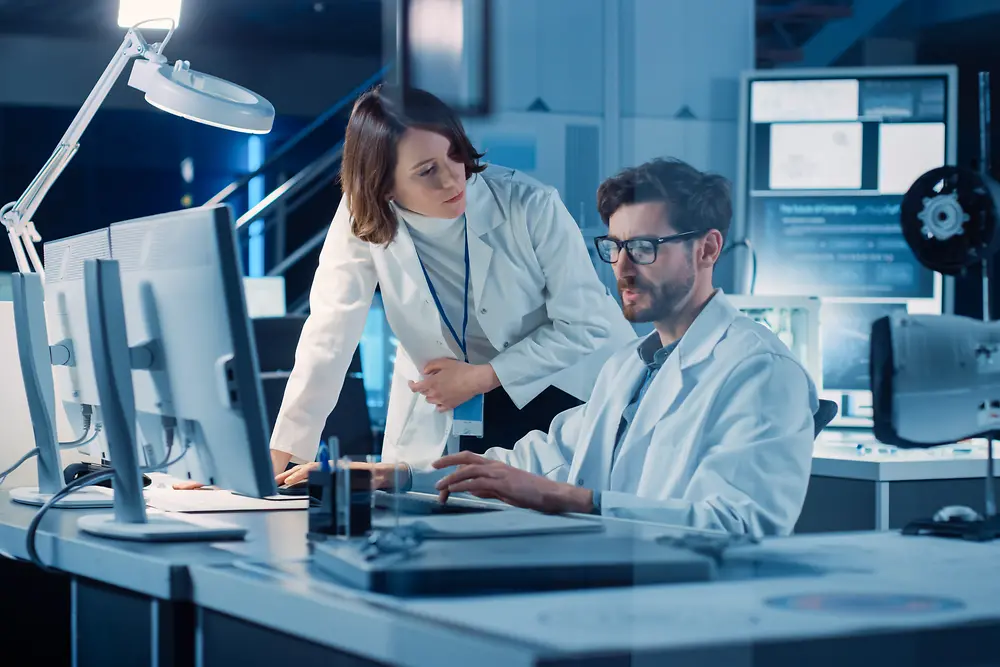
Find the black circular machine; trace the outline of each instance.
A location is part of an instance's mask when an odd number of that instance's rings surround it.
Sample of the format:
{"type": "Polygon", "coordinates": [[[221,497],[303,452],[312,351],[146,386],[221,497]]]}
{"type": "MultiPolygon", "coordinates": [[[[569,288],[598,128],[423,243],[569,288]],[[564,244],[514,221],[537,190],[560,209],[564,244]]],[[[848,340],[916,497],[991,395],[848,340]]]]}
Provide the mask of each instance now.
{"type": "Polygon", "coordinates": [[[934,271],[951,276],[959,275],[967,268],[993,256],[1000,247],[1000,236],[997,231],[1000,184],[987,175],[971,169],[953,166],[945,166],[928,171],[915,181],[903,198],[900,217],[904,238],[921,264],[934,271]]]}

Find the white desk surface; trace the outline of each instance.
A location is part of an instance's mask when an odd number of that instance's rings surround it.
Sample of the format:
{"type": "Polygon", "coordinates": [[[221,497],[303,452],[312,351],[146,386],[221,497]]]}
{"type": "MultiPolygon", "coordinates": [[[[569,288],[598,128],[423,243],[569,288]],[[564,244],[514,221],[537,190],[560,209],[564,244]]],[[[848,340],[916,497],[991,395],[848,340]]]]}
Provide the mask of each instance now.
{"type": "Polygon", "coordinates": [[[983,622],[1000,623],[1000,542],[979,544],[887,533],[855,533],[785,538],[732,550],[722,570],[722,580],[709,583],[479,597],[404,599],[361,593],[336,584],[301,561],[233,567],[193,566],[192,571],[196,604],[351,653],[403,665],[467,665],[473,654],[477,666],[531,664],[540,659],[573,656],[649,654],[684,649],[746,648],[759,642],[851,637],[900,629],[911,632],[983,622]],[[923,596],[902,608],[878,609],[879,598],[841,610],[820,609],[824,596],[848,594],[871,596],[923,596]],[[785,596],[807,596],[799,610],[783,607],[775,601],[785,596]]]}
{"type": "MultiPolygon", "coordinates": [[[[899,449],[878,443],[870,433],[829,431],[821,434],[814,447],[812,475],[885,482],[895,481],[982,478],[986,472],[986,449],[984,441],[971,441],[954,446],[925,449],[899,449]]],[[[994,445],[994,471],[1000,476],[1000,442],[994,445]]]]}

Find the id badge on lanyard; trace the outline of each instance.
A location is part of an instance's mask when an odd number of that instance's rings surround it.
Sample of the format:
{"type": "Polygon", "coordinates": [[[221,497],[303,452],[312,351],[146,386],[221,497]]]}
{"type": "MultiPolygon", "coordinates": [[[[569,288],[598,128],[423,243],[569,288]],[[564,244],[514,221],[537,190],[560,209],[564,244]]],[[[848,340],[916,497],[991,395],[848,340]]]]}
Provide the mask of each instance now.
{"type": "MultiPolygon", "coordinates": [[[[453,412],[453,423],[452,430],[454,436],[470,436],[482,438],[484,434],[484,396],[479,394],[468,401],[456,407],[453,412]]],[[[451,334],[459,345],[466,363],[468,363],[468,357],[466,336],[469,311],[468,302],[469,298],[470,264],[468,238],[468,231],[466,226],[465,237],[465,272],[462,333],[460,338],[445,312],[428,273],[421,260],[421,264],[429,289],[442,319],[451,334]]]]}

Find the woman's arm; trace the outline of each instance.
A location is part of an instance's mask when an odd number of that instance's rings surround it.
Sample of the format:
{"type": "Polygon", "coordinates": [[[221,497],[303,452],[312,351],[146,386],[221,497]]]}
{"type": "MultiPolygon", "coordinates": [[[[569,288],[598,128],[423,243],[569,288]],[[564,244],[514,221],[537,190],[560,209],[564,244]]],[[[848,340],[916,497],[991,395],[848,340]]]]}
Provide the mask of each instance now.
{"type": "Polygon", "coordinates": [[[307,461],[314,459],[326,420],[336,404],[347,372],[364,329],[377,283],[377,275],[368,244],[353,235],[346,201],[342,198],[325,240],[310,293],[310,314],[304,325],[296,351],[294,368],[290,374],[271,440],[272,460],[276,473],[281,473],[292,458],[307,461]]]}
{"type": "Polygon", "coordinates": [[[621,344],[631,337],[631,330],[610,297],[606,288],[597,276],[578,226],[562,202],[554,188],[544,188],[532,193],[520,210],[512,208],[512,215],[524,215],[527,219],[528,236],[545,280],[546,308],[549,321],[499,355],[490,363],[502,386],[516,404],[521,406],[531,398],[526,393],[532,383],[572,366],[589,354],[608,344],[617,332],[628,332],[628,337],[622,337],[621,344]],[[612,321],[613,314],[617,314],[619,322],[612,321]]]}

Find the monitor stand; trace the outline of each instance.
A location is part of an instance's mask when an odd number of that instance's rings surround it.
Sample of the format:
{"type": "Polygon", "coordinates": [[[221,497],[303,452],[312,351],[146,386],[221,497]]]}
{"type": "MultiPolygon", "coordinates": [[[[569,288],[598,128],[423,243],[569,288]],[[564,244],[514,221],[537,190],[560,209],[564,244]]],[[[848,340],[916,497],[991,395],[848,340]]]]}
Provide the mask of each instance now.
{"type": "Polygon", "coordinates": [[[127,339],[119,269],[117,260],[85,260],[85,294],[94,370],[113,470],[114,515],[86,515],[78,521],[79,528],[88,533],[112,539],[151,542],[206,541],[243,539],[247,533],[246,529],[227,523],[156,513],[147,515],[143,493],[142,474],[137,459],[135,431],[136,425],[130,355],[127,339]]]}
{"type": "MultiPolygon", "coordinates": [[[[59,447],[54,415],[55,395],[45,318],[43,286],[40,275],[15,273],[12,277],[12,299],[18,355],[37,453],[37,487],[23,487],[11,489],[9,496],[15,502],[36,506],[45,505],[64,485],[60,461],[59,447]]],[[[59,508],[107,508],[113,505],[111,490],[84,489],[62,499],[52,506],[59,508]]]]}
{"type": "MultiPolygon", "coordinates": [[[[73,494],[59,500],[53,507],[58,509],[91,508],[107,508],[113,506],[113,492],[110,488],[104,490],[85,488],[74,492],[73,494]]],[[[41,506],[47,503],[55,494],[41,492],[38,487],[21,487],[10,490],[9,496],[12,501],[33,506],[41,506]]]]}

